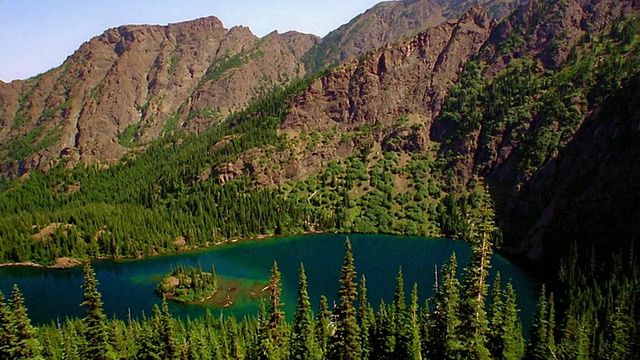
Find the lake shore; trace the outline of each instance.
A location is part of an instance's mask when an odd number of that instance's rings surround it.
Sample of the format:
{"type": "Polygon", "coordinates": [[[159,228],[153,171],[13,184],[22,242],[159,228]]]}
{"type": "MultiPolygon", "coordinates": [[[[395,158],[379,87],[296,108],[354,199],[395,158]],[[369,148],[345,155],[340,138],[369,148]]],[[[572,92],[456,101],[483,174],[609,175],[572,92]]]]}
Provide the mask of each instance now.
{"type": "MultiPolygon", "coordinates": [[[[227,244],[234,244],[245,241],[265,240],[278,237],[282,237],[306,235],[321,234],[326,232],[314,230],[295,234],[264,234],[249,238],[237,238],[229,239],[219,242],[202,246],[189,247],[185,246],[175,251],[156,253],[150,256],[128,257],[101,257],[89,260],[89,262],[96,260],[138,260],[160,256],[171,255],[194,251],[200,251],[227,244]]],[[[55,269],[68,269],[85,264],[87,261],[82,261],[74,258],[66,257],[56,258],[54,265],[45,265],[33,262],[4,263],[0,264],[0,268],[5,267],[29,267],[55,269]]]]}

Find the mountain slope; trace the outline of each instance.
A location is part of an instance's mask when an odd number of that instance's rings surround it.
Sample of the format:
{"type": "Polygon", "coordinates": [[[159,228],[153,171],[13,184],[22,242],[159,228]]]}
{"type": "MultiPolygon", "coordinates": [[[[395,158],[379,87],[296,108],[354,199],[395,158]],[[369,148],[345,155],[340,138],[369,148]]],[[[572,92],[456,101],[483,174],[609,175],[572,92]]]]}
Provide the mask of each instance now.
{"type": "Polygon", "coordinates": [[[477,1],[459,0],[455,1],[433,0],[406,0],[404,1],[388,1],[382,2],[325,36],[320,43],[313,47],[305,57],[307,67],[313,72],[325,66],[335,64],[354,59],[363,54],[389,43],[405,40],[429,28],[434,27],[450,20],[456,22],[471,6],[483,7],[491,19],[502,19],[520,4],[523,0],[487,0],[477,1]]]}
{"type": "Polygon", "coordinates": [[[109,30],[85,43],[60,67],[34,78],[9,84],[0,83],[0,102],[2,109],[1,152],[3,173],[18,176],[33,169],[49,169],[62,157],[71,159],[70,165],[80,162],[91,163],[113,163],[133,148],[181,128],[191,131],[199,131],[242,107],[261,93],[305,74],[299,57],[318,40],[314,36],[295,33],[279,34],[273,33],[260,40],[246,28],[237,27],[227,30],[217,18],[211,17],[167,26],[124,26],[109,30]]]}
{"type": "MultiPolygon", "coordinates": [[[[303,231],[379,232],[471,239],[476,219],[495,213],[504,235],[503,248],[529,257],[560,256],[588,224],[579,218],[560,227],[570,210],[576,181],[568,170],[553,172],[556,163],[564,169],[591,168],[594,184],[610,183],[605,168],[587,167],[588,157],[564,156],[597,141],[598,131],[587,131],[593,121],[613,122],[599,131],[614,134],[619,125],[612,116],[598,118],[608,98],[618,92],[633,100],[630,85],[639,68],[635,23],[624,16],[634,9],[631,2],[573,0],[561,2],[533,0],[496,26],[481,8],[472,8],[458,20],[447,22],[407,40],[389,44],[319,75],[293,84],[284,91],[266,91],[260,100],[196,136],[167,132],[162,141],[151,143],[147,152],[136,152],[106,170],[80,167],[67,171],[60,167],[45,175],[36,172],[22,183],[3,181],[0,232],[6,235],[6,257],[12,261],[49,258],[54,248],[58,254],[86,257],[90,254],[128,256],[174,250],[173,241],[183,236],[192,247],[230,238],[303,231]],[[59,229],[44,251],[32,236],[51,226],[59,229]],[[86,240],[69,250],[66,244],[78,236],[86,240]],[[495,210],[487,199],[488,189],[495,200],[495,210]],[[547,246],[562,243],[562,249],[547,246]]],[[[627,229],[619,234],[633,234],[633,217],[594,217],[600,206],[612,210],[614,206],[598,196],[593,203],[586,200],[596,185],[578,197],[586,220],[599,222],[581,243],[588,247],[609,233],[602,228],[627,229]]],[[[236,65],[260,58],[259,46],[270,41],[280,44],[299,39],[295,33],[263,38],[256,46],[211,62],[208,80],[233,82],[233,76],[243,71],[236,65]]],[[[186,126],[199,131],[216,112],[197,103],[208,98],[207,81],[199,81],[179,113],[186,126]]],[[[618,158],[615,148],[602,145],[602,157],[618,158]]],[[[624,169],[611,164],[611,173],[627,179],[624,169]]],[[[622,153],[636,154],[632,141],[622,153]]],[[[619,194],[630,190],[618,185],[610,187],[619,194]]],[[[635,205],[635,196],[628,196],[627,210],[635,205]]]]}

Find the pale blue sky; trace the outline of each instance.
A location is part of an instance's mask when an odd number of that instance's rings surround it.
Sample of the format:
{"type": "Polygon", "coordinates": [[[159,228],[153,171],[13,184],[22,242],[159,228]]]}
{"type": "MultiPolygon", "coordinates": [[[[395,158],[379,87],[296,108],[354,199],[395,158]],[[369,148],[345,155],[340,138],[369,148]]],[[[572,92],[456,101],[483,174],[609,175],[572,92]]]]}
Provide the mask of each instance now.
{"type": "Polygon", "coordinates": [[[128,24],[168,24],[213,15],[217,16],[227,28],[237,25],[249,26],[257,36],[263,36],[274,30],[281,32],[292,30],[323,36],[382,0],[185,0],[0,0],[0,79],[6,82],[16,79],[25,79],[58,66],[84,42],[110,28],[128,24]]]}

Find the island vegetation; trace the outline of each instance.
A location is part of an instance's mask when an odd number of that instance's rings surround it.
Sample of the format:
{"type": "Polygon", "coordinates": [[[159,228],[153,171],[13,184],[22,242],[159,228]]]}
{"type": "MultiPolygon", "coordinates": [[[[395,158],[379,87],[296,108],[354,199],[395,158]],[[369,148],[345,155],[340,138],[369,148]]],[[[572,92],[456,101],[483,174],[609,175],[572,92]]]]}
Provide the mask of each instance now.
{"type": "Polygon", "coordinates": [[[156,288],[156,292],[161,298],[183,304],[190,304],[199,303],[209,306],[220,308],[232,307],[239,301],[259,301],[268,295],[266,291],[266,284],[262,282],[236,279],[218,276],[212,263],[210,272],[203,271],[200,264],[196,267],[179,264],[164,276],[156,288]]]}
{"type": "Polygon", "coordinates": [[[211,272],[204,272],[199,263],[197,267],[190,266],[186,267],[180,264],[175,269],[171,269],[168,275],[165,276],[156,288],[156,292],[162,297],[176,302],[183,303],[202,302],[211,298],[219,289],[219,281],[213,263],[211,266],[211,272]]]}

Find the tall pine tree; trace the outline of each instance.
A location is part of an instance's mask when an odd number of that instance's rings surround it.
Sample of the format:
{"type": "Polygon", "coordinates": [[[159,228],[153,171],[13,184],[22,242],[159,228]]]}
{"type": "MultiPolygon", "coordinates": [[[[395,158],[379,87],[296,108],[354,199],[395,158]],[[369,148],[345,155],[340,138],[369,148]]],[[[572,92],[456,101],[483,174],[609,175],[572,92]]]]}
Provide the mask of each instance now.
{"type": "Polygon", "coordinates": [[[454,252],[447,264],[443,265],[442,270],[442,282],[440,285],[437,278],[435,284],[435,295],[433,300],[434,310],[428,319],[429,327],[428,332],[430,335],[428,343],[428,349],[427,358],[442,359],[450,359],[461,358],[460,353],[462,349],[462,340],[459,333],[460,321],[458,314],[460,303],[460,284],[457,278],[457,258],[454,252]]]}
{"type": "Polygon", "coordinates": [[[267,287],[269,294],[269,303],[260,326],[260,347],[260,359],[280,359],[288,356],[289,348],[287,340],[287,326],[285,322],[285,315],[281,308],[284,304],[281,300],[282,289],[281,282],[281,275],[275,260],[272,268],[268,286],[267,287]]]}
{"type": "Polygon", "coordinates": [[[301,263],[300,268],[298,287],[298,295],[293,327],[291,347],[291,358],[299,360],[317,358],[318,352],[315,346],[314,335],[314,320],[307,288],[308,286],[304,267],[301,263]]]}
{"type": "Polygon", "coordinates": [[[357,285],[355,282],[356,274],[351,244],[348,237],[345,242],[345,256],[340,278],[340,287],[338,293],[340,302],[335,308],[333,313],[336,323],[336,332],[334,336],[330,338],[329,351],[329,358],[342,360],[353,359],[361,359],[362,355],[362,350],[360,344],[360,331],[356,317],[356,310],[354,303],[358,298],[357,285]]]}
{"type": "Polygon", "coordinates": [[[85,330],[84,333],[86,344],[83,354],[84,358],[97,359],[111,359],[113,356],[109,342],[109,337],[106,322],[106,318],[103,312],[103,303],[101,299],[101,295],[98,290],[98,282],[93,268],[88,263],[84,268],[85,277],[82,287],[84,291],[84,300],[80,305],[86,307],[86,315],[83,321],[85,330]]]}
{"type": "Polygon", "coordinates": [[[30,320],[27,314],[27,309],[24,304],[24,298],[17,285],[14,284],[12,291],[11,308],[13,324],[10,328],[15,332],[15,346],[13,346],[11,359],[30,359],[39,358],[42,349],[38,340],[36,337],[36,330],[30,325],[30,320]]]}

